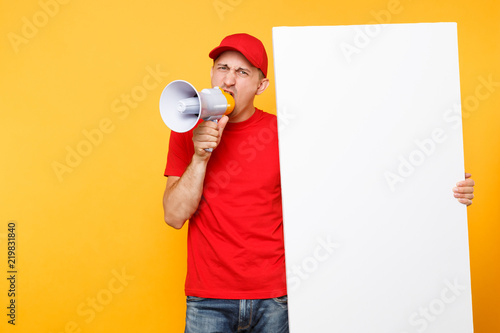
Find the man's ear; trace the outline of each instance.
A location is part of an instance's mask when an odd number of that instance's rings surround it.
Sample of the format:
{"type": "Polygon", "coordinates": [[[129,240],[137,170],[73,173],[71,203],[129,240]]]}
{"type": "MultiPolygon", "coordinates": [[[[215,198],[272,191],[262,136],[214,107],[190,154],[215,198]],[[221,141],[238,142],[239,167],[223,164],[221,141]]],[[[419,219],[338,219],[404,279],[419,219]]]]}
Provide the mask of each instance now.
{"type": "Polygon", "coordinates": [[[265,91],[269,85],[269,80],[268,78],[265,78],[261,79],[258,87],[256,93],[256,95],[259,95],[265,91]]]}
{"type": "Polygon", "coordinates": [[[210,72],[210,78],[212,82],[213,75],[213,71],[214,67],[212,65],[210,72]]]}

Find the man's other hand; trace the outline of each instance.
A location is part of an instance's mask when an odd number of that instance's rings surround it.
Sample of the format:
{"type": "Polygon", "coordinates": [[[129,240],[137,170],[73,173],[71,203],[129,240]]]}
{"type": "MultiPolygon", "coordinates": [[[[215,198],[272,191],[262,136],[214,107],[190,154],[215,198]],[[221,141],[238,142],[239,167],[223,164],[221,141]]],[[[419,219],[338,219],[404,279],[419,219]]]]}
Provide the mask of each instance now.
{"type": "Polygon", "coordinates": [[[474,193],[473,195],[475,182],[471,178],[471,174],[469,173],[465,173],[465,179],[466,180],[460,181],[455,185],[457,186],[453,188],[454,196],[459,202],[468,206],[472,204],[472,200],[474,197],[474,193]]]}

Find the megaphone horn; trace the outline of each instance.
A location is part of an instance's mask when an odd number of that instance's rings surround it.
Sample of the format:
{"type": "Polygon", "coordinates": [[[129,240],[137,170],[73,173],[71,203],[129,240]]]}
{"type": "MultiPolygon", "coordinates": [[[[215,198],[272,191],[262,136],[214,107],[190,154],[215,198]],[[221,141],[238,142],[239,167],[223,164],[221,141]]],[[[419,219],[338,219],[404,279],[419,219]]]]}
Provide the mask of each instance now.
{"type": "Polygon", "coordinates": [[[160,110],[161,116],[164,122],[172,131],[182,133],[189,131],[197,124],[200,118],[204,120],[216,120],[232,112],[234,108],[234,100],[232,96],[218,87],[203,90],[199,92],[188,82],[181,80],[176,80],[168,84],[164,89],[160,98],[160,110]]]}

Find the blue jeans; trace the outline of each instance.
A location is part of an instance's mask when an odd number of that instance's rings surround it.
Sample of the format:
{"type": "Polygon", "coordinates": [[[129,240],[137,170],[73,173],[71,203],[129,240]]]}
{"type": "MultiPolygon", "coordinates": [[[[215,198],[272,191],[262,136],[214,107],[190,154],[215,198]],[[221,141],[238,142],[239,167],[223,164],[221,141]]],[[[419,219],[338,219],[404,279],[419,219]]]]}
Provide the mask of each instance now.
{"type": "Polygon", "coordinates": [[[288,317],[287,296],[268,299],[233,300],[229,299],[212,299],[187,296],[186,326],[185,333],[274,333],[288,333],[288,317]]]}

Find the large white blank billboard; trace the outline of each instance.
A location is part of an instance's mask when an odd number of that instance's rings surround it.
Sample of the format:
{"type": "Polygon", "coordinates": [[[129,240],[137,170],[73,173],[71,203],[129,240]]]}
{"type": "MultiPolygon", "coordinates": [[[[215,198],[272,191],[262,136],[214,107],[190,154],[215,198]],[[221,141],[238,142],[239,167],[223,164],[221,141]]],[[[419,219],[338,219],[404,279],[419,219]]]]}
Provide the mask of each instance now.
{"type": "Polygon", "coordinates": [[[466,207],[453,198],[452,189],[464,174],[457,36],[456,23],[431,23],[352,26],[280,27],[273,29],[274,60],[276,83],[290,324],[290,333],[313,332],[358,333],[469,333],[473,332],[466,207]]]}

